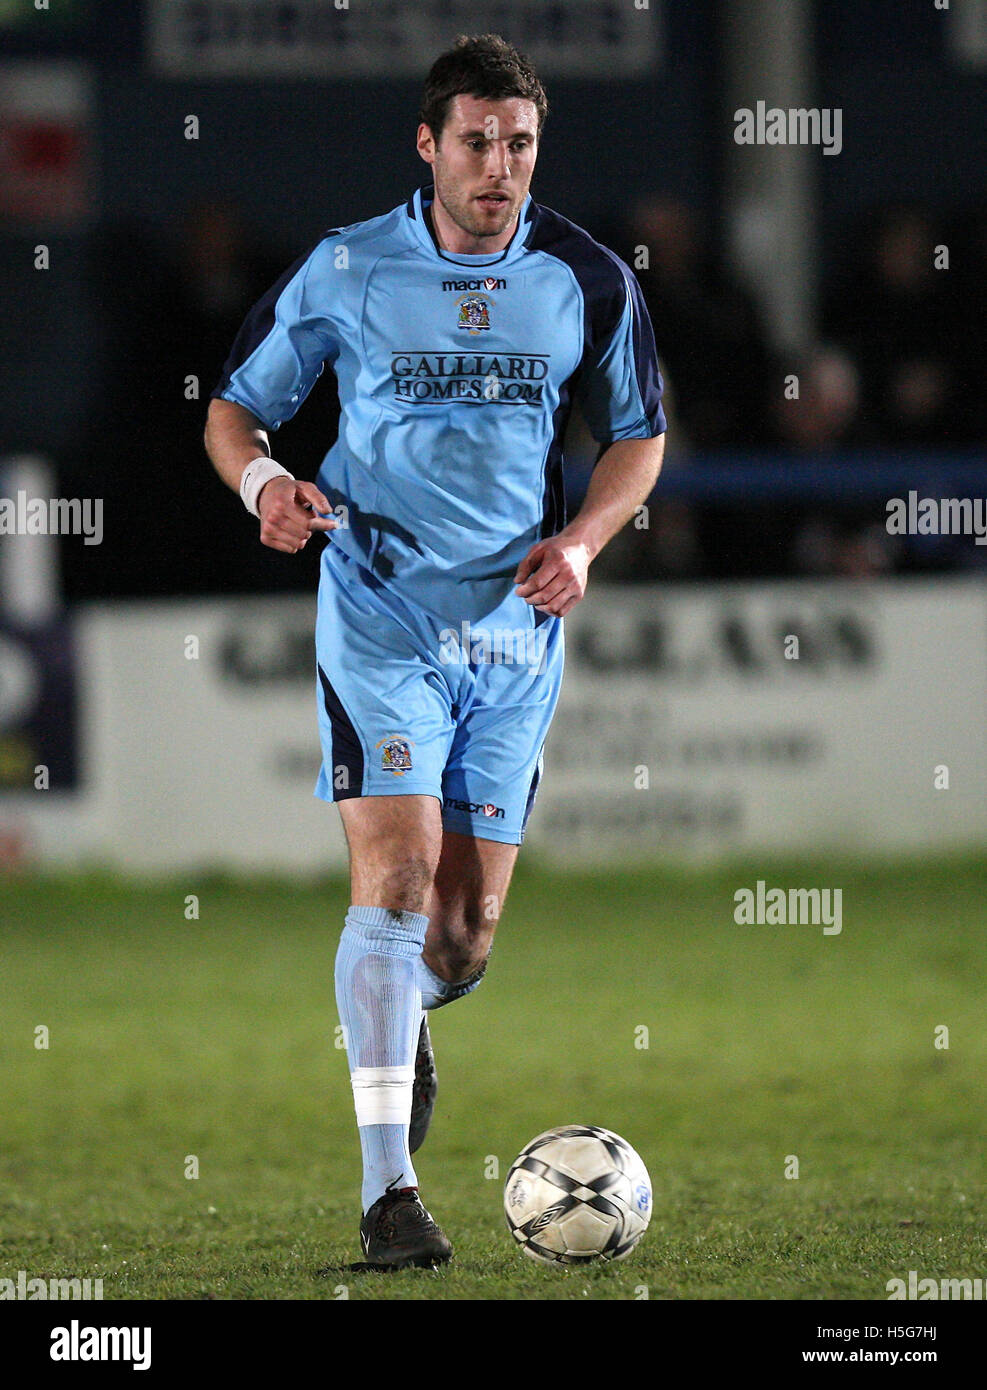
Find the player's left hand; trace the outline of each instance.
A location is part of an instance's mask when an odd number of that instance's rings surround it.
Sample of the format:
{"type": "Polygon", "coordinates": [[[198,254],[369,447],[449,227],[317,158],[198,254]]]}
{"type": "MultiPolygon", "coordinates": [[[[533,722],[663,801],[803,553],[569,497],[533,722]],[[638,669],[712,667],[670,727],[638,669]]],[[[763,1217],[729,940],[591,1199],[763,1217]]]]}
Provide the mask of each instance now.
{"type": "Polygon", "coordinates": [[[537,542],[522,560],[515,576],[516,593],[539,611],[553,616],[564,617],[584,596],[587,584],[590,553],[585,544],[566,538],[564,533],[537,542]]]}

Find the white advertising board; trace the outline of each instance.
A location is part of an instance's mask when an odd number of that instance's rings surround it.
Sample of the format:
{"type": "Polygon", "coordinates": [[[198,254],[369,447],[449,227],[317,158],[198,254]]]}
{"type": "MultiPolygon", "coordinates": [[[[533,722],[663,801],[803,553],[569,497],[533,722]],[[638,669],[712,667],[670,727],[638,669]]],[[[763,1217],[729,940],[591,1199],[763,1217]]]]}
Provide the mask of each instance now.
{"type": "Polygon", "coordinates": [[[660,854],[741,855],[750,852],[894,852],[987,844],[987,589],[962,581],[924,583],[747,585],[592,592],[568,625],[566,686],[551,736],[544,791],[529,839],[542,851],[564,840],[572,857],[608,860],[660,854]]]}
{"type": "MultiPolygon", "coordinates": [[[[433,59],[448,48],[454,35],[477,31],[476,0],[256,0],[151,0],[148,12],[148,42],[152,68],[169,78],[413,78],[421,81],[433,59]]],[[[614,4],[612,0],[491,0],[482,7],[483,31],[503,33],[529,57],[543,76],[589,77],[603,80],[646,75],[658,66],[658,2],[614,4]]]]}
{"type": "MultiPolygon", "coordinates": [[[[538,856],[573,863],[742,856],[754,853],[889,853],[987,847],[987,588],[971,580],[941,580],[932,583],[792,584],[612,589],[596,586],[567,622],[567,674],[527,843],[538,856]]],[[[80,773],[74,792],[19,791],[0,802],[0,836],[18,836],[42,861],[93,860],[141,874],[201,868],[312,873],[342,867],[346,854],[336,812],[311,795],[320,760],[315,718],[313,599],[121,604],[83,608],[75,617],[80,773]]]]}

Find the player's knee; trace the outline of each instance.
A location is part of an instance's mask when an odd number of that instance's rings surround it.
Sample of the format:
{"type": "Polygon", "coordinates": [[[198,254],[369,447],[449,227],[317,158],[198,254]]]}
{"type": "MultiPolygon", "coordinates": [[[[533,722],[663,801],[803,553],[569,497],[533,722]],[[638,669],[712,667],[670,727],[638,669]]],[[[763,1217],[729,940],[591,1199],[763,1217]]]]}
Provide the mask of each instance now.
{"type": "Polygon", "coordinates": [[[388,906],[409,911],[422,912],[432,886],[436,866],[435,859],[424,850],[420,852],[411,851],[396,855],[389,864],[382,869],[382,881],[378,891],[382,901],[388,906]]]}
{"type": "Polygon", "coordinates": [[[469,930],[463,922],[458,929],[446,926],[439,939],[430,944],[429,953],[434,958],[436,971],[442,978],[451,983],[459,983],[482,971],[486,964],[492,944],[493,928],[469,930]]]}

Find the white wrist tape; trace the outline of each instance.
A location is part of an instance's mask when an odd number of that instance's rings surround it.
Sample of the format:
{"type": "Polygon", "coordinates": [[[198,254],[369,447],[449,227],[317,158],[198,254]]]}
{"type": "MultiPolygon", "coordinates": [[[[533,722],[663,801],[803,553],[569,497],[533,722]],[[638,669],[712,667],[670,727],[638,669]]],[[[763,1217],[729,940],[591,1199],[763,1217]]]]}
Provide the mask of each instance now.
{"type": "Polygon", "coordinates": [[[278,476],[286,476],[293,479],[293,475],[272,459],[265,457],[259,457],[247,465],[243,472],[240,483],[240,496],[245,506],[254,516],[259,517],[257,502],[260,492],[267,482],[278,476]]]}

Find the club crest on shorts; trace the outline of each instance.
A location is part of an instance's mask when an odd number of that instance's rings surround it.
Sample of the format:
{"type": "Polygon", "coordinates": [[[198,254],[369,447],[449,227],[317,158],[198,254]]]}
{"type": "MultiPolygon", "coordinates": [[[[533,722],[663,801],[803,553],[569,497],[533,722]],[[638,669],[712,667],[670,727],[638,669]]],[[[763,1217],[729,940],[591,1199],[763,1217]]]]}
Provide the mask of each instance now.
{"type": "Polygon", "coordinates": [[[467,294],[457,301],[459,310],[458,327],[466,330],[475,335],[490,328],[488,296],[480,294],[467,294]]]}
{"type": "Polygon", "coordinates": [[[381,770],[392,772],[399,776],[412,769],[411,741],[402,736],[390,735],[377,742],[375,747],[381,750],[381,770]]]}

